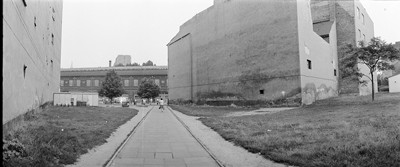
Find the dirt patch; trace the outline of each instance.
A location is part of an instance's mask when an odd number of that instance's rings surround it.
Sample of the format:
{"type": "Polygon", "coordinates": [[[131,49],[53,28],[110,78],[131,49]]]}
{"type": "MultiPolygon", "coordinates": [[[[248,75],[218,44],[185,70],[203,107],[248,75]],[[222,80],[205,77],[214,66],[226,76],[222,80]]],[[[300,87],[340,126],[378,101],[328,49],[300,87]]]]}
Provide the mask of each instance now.
{"type": "Polygon", "coordinates": [[[295,108],[289,107],[284,107],[282,108],[262,108],[257,110],[249,111],[237,112],[226,114],[225,117],[235,117],[251,115],[258,115],[269,114],[273,114],[278,112],[288,110],[293,109],[295,108]]]}

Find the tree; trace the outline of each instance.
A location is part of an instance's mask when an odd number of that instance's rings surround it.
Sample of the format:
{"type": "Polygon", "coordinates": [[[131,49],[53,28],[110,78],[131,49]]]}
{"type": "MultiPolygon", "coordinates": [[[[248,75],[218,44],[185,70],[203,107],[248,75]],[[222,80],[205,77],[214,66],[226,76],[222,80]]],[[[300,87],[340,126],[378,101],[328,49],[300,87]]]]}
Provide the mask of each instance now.
{"type": "Polygon", "coordinates": [[[136,93],[142,98],[154,98],[159,96],[160,92],[160,87],[153,82],[154,81],[146,78],[144,78],[141,83],[140,83],[138,92],[136,93]]]}
{"type": "Polygon", "coordinates": [[[141,65],[135,62],[134,63],[130,63],[125,66],[139,66],[141,65]]]}
{"type": "Polygon", "coordinates": [[[360,78],[364,76],[370,80],[372,84],[372,101],[374,101],[375,92],[374,87],[374,72],[378,71],[378,70],[382,71],[387,70],[394,69],[394,66],[389,63],[395,60],[400,60],[400,56],[399,51],[392,44],[388,44],[384,41],[379,38],[375,37],[366,45],[363,41],[359,41],[359,47],[355,46],[349,43],[346,48],[346,55],[342,58],[340,62],[342,69],[342,78],[352,77],[357,76],[361,84],[365,85],[367,82],[367,80],[360,80],[360,78]],[[359,64],[364,64],[369,70],[369,74],[361,73],[357,65],[359,64]]]}
{"type": "Polygon", "coordinates": [[[115,67],[123,67],[125,66],[121,63],[117,64],[116,63],[115,67]]]}
{"type": "Polygon", "coordinates": [[[112,101],[113,98],[121,96],[124,92],[122,85],[121,79],[114,70],[112,70],[107,73],[104,81],[100,90],[99,91],[99,95],[104,97],[104,96],[108,98],[112,101]]]}
{"type": "Polygon", "coordinates": [[[155,64],[153,64],[153,62],[149,60],[147,62],[142,64],[142,66],[155,66],[155,64]]]}

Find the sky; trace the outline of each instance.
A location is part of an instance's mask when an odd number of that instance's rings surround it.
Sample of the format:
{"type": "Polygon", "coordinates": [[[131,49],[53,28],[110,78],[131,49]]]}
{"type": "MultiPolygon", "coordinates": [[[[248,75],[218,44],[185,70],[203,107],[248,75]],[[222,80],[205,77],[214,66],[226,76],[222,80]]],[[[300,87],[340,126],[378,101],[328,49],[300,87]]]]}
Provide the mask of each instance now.
{"type": "MultiPolygon", "coordinates": [[[[117,55],[131,55],[132,61],[141,64],[150,60],[158,66],[167,65],[168,59],[168,50],[166,44],[179,32],[179,26],[200,12],[213,5],[213,0],[63,0],[62,41],[61,68],[103,67],[107,67],[110,59],[113,65],[117,55]]],[[[374,23],[375,36],[379,36],[390,44],[400,40],[400,21],[398,21],[400,16],[400,0],[360,0],[374,23]]]]}

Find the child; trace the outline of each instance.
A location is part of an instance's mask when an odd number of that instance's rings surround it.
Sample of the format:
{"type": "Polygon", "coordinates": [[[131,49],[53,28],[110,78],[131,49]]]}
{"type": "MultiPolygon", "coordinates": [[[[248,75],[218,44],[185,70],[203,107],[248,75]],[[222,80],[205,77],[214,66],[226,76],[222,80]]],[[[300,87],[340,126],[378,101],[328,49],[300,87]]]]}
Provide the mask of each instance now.
{"type": "Polygon", "coordinates": [[[161,109],[162,113],[164,110],[164,106],[163,108],[164,102],[162,98],[159,100],[160,107],[158,108],[161,109]]]}

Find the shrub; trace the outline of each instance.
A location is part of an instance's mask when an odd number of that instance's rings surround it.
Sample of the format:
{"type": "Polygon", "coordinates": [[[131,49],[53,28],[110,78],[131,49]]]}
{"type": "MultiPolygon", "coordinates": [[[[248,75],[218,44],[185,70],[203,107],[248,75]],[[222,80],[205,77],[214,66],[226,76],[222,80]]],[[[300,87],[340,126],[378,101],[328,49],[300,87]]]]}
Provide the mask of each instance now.
{"type": "Polygon", "coordinates": [[[16,139],[8,140],[3,139],[3,164],[4,162],[6,163],[13,159],[24,157],[27,155],[24,145],[16,139]]]}

